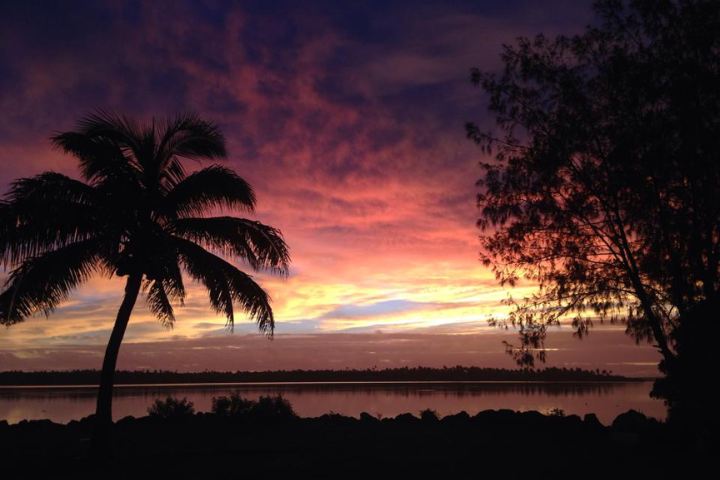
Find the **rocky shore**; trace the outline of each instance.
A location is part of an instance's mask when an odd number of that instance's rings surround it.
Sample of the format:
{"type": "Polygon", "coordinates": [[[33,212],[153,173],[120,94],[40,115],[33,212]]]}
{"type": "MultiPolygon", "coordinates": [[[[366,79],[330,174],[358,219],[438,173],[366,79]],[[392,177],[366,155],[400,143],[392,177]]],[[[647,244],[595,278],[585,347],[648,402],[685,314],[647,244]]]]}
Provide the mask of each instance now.
{"type": "Polygon", "coordinates": [[[709,463],[713,448],[698,436],[684,433],[634,411],[622,414],[610,425],[602,425],[593,414],[583,417],[497,410],[481,412],[473,417],[463,412],[439,418],[431,411],[422,412],[420,417],[409,414],[380,419],[364,413],[359,419],[330,413],[317,418],[278,417],[256,418],[231,418],[209,413],[201,413],[172,418],[147,417],[122,419],[115,424],[112,460],[104,464],[95,463],[89,456],[92,416],[63,425],[46,420],[26,421],[11,425],[0,421],[0,455],[3,467],[2,478],[61,479],[96,478],[132,479],[149,478],[314,478],[370,476],[384,478],[606,478],[620,475],[624,478],[694,478],[709,463]]]}

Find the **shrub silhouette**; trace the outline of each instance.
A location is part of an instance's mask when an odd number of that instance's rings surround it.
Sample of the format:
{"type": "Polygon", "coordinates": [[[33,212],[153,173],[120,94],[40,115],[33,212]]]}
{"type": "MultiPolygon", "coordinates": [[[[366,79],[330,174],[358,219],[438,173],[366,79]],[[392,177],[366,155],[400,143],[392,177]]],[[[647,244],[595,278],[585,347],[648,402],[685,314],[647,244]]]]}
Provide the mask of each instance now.
{"type": "Polygon", "coordinates": [[[552,409],[548,412],[548,416],[559,417],[565,417],[566,415],[564,410],[556,407],[552,409]]]}
{"type": "Polygon", "coordinates": [[[156,399],[152,405],[147,410],[150,417],[159,418],[177,418],[195,414],[194,404],[185,397],[181,399],[169,396],[164,400],[160,399],[156,399]]]}
{"type": "Polygon", "coordinates": [[[247,399],[243,397],[236,391],[227,396],[212,397],[211,413],[228,417],[254,419],[255,420],[267,420],[288,419],[297,417],[291,403],[280,395],[276,396],[260,396],[257,401],[247,399]]]}
{"type": "Polygon", "coordinates": [[[261,396],[256,404],[251,409],[251,415],[255,418],[264,419],[293,418],[297,416],[290,402],[281,396],[261,396]]]}
{"type": "Polygon", "coordinates": [[[426,409],[421,411],[420,413],[420,417],[422,421],[431,422],[435,422],[439,421],[439,417],[438,412],[432,409],[428,408],[426,409]]]}
{"type": "Polygon", "coordinates": [[[238,392],[234,392],[229,396],[221,396],[212,398],[211,412],[220,415],[234,417],[247,415],[252,407],[257,402],[243,398],[238,392]]]}

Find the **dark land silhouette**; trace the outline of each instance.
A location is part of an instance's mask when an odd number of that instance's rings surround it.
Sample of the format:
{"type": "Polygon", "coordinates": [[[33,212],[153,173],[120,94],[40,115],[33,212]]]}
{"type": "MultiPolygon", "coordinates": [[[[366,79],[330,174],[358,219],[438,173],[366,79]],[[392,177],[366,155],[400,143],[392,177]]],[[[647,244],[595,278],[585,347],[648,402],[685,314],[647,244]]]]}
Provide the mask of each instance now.
{"type": "MultiPolygon", "coordinates": [[[[414,367],[357,370],[353,369],[337,370],[286,370],[250,372],[244,371],[228,372],[209,371],[199,372],[179,372],[155,370],[133,371],[116,371],[115,384],[154,384],[223,383],[304,382],[358,382],[447,381],[473,381],[504,382],[508,381],[565,382],[596,382],[639,381],[644,379],[630,378],[614,375],[610,372],[549,367],[544,369],[506,369],[456,366],[440,368],[414,367]]],[[[0,372],[0,385],[98,385],[101,372],[96,370],[72,370],[70,371],[40,371],[32,372],[12,371],[0,372]]]]}
{"type": "Polygon", "coordinates": [[[231,409],[227,401],[217,407],[218,413],[193,414],[165,402],[171,409],[156,409],[154,415],[140,418],[127,417],[115,423],[109,457],[96,464],[88,458],[88,441],[93,425],[93,416],[61,426],[48,421],[24,421],[12,426],[0,421],[0,455],[12,460],[3,464],[3,478],[107,478],[127,479],[150,478],[317,478],[356,476],[416,478],[578,478],[696,478],[713,462],[714,448],[705,437],[679,430],[633,411],[619,415],[610,425],[602,425],[594,415],[564,416],[561,411],[547,416],[537,412],[485,411],[471,417],[464,412],[439,418],[430,409],[381,419],[363,413],[359,419],[329,413],[317,418],[296,418],[288,406],[268,399],[264,408],[231,409]]]}

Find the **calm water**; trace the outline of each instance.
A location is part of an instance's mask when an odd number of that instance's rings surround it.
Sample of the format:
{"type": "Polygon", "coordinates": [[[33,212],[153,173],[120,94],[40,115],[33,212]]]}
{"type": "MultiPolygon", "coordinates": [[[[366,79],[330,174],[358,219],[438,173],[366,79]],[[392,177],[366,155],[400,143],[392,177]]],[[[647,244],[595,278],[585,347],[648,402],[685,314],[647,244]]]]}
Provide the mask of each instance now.
{"type": "MultiPolygon", "coordinates": [[[[262,395],[282,395],[291,402],[297,414],[303,417],[314,417],[331,412],[357,417],[363,412],[382,417],[391,417],[408,412],[418,415],[420,411],[429,408],[436,410],[441,416],[465,411],[472,415],[487,409],[535,410],[546,413],[555,408],[563,409],[568,414],[596,413],[601,422],[608,425],[619,414],[632,408],[659,419],[665,419],[666,412],[662,402],[649,398],[651,382],[602,384],[578,383],[495,383],[472,382],[468,383],[441,383],[291,384],[231,385],[120,386],[115,389],[113,412],[116,420],[128,415],[144,416],[155,399],[169,396],[186,397],[194,403],[196,411],[209,411],[212,397],[229,394],[238,389],[245,398],[256,398],[262,395]]],[[[89,415],[94,412],[96,389],[84,387],[0,387],[0,418],[14,424],[24,419],[48,419],[63,423],[89,415]]]]}

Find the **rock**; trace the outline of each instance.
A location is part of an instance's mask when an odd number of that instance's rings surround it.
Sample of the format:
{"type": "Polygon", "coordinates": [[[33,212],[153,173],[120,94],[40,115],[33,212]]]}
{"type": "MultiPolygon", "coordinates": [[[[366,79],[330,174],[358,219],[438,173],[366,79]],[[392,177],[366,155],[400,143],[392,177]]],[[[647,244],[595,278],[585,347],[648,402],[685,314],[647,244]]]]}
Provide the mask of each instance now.
{"type": "Polygon", "coordinates": [[[453,415],[449,415],[442,418],[441,423],[446,424],[456,425],[465,424],[469,423],[471,417],[470,417],[466,411],[462,411],[453,415]]]}
{"type": "Polygon", "coordinates": [[[585,415],[583,421],[586,427],[587,428],[596,429],[600,429],[605,428],[594,413],[590,413],[585,415]]]}
{"type": "Polygon", "coordinates": [[[91,426],[94,424],[95,420],[95,414],[92,414],[82,418],[78,421],[79,425],[83,426],[91,426]]]}
{"type": "Polygon", "coordinates": [[[620,432],[633,433],[638,433],[646,429],[648,425],[648,418],[643,414],[634,410],[630,410],[620,415],[613,421],[612,426],[613,430],[620,432]]]}
{"type": "Polygon", "coordinates": [[[395,417],[395,421],[398,423],[403,424],[413,424],[421,421],[420,420],[420,419],[409,413],[405,413],[399,415],[395,417]]]}
{"type": "Polygon", "coordinates": [[[37,420],[31,420],[26,423],[27,428],[28,427],[35,428],[52,428],[59,425],[52,422],[51,420],[47,419],[41,419],[37,420]]]}
{"type": "Polygon", "coordinates": [[[548,421],[547,417],[541,413],[537,411],[527,411],[518,413],[521,420],[524,426],[529,426],[536,427],[546,425],[548,421]]]}
{"type": "Polygon", "coordinates": [[[582,426],[582,420],[578,415],[572,414],[565,417],[564,416],[564,420],[568,426],[574,427],[578,427],[582,426]]]}
{"type": "Polygon", "coordinates": [[[499,410],[488,410],[480,412],[473,419],[482,425],[491,426],[502,426],[506,427],[515,424],[517,415],[515,411],[507,409],[503,409],[499,410]]]}
{"type": "Polygon", "coordinates": [[[358,420],[353,417],[349,417],[336,413],[328,413],[316,418],[321,422],[326,423],[348,424],[357,422],[358,420]]]}
{"type": "Polygon", "coordinates": [[[117,426],[125,426],[133,423],[136,421],[135,417],[131,416],[128,416],[124,417],[118,421],[116,423],[117,426]]]}
{"type": "Polygon", "coordinates": [[[379,419],[366,412],[362,412],[360,415],[360,421],[368,423],[379,423],[379,419]]]}

